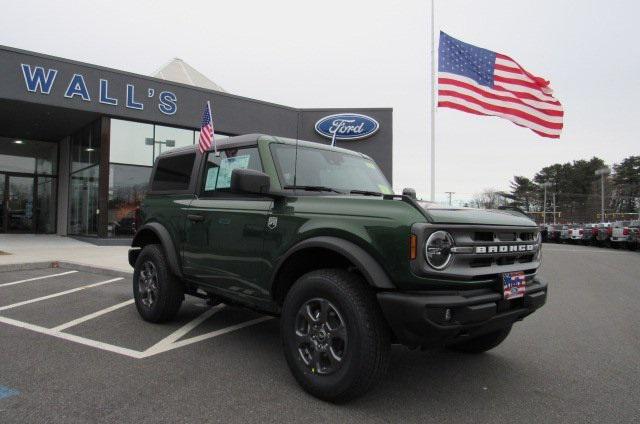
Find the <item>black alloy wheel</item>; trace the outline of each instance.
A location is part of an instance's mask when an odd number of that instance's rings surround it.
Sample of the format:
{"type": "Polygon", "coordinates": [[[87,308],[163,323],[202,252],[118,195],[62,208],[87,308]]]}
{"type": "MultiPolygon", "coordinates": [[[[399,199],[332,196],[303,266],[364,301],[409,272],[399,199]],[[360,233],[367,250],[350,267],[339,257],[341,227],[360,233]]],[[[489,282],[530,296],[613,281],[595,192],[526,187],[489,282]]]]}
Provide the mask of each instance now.
{"type": "Polygon", "coordinates": [[[332,374],[342,367],[348,345],[348,336],[345,322],[337,307],[327,299],[321,298],[315,298],[308,301],[301,306],[296,317],[295,333],[300,357],[312,373],[324,375],[332,374]]]}

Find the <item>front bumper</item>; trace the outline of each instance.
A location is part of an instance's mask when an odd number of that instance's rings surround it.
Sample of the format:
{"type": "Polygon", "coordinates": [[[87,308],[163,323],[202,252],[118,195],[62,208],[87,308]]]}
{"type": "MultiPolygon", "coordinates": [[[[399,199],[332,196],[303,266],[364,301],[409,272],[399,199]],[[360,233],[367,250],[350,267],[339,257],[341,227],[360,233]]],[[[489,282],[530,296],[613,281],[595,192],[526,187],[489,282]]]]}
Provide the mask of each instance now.
{"type": "Polygon", "coordinates": [[[398,342],[411,347],[443,345],[466,338],[470,338],[509,326],[532,313],[546,303],[548,284],[536,276],[527,287],[524,297],[507,301],[503,299],[502,294],[490,289],[481,289],[465,291],[399,292],[381,292],[377,294],[379,304],[398,342]]]}

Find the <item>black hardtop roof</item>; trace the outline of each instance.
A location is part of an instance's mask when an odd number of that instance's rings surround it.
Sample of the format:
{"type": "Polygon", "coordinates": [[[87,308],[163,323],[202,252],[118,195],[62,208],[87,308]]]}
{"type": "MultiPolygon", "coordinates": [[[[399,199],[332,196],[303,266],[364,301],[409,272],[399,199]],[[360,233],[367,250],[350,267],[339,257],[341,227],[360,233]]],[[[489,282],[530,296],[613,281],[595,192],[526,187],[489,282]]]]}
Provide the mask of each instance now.
{"type": "MultiPolygon", "coordinates": [[[[282,144],[294,145],[298,144],[298,146],[316,148],[326,150],[330,150],[347,154],[364,157],[364,158],[371,159],[370,157],[362,153],[346,149],[335,147],[325,144],[307,141],[281,137],[257,133],[248,134],[230,137],[219,141],[217,145],[218,149],[235,148],[255,145],[260,140],[266,139],[272,142],[282,144]]],[[[197,151],[198,144],[181,147],[170,150],[159,155],[161,157],[187,153],[197,151]]],[[[211,147],[210,151],[214,150],[211,147]]]]}

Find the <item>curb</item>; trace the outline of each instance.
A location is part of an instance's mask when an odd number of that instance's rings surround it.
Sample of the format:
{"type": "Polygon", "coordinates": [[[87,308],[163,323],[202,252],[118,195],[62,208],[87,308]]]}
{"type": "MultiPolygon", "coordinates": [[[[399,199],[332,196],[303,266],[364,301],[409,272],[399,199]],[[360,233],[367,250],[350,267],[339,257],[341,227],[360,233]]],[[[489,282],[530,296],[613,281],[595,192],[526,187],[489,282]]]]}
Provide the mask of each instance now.
{"type": "Polygon", "coordinates": [[[24,263],[0,265],[0,272],[17,271],[40,269],[54,268],[69,269],[91,273],[126,278],[131,278],[134,271],[128,272],[82,264],[73,262],[63,261],[43,261],[39,262],[24,263]]]}

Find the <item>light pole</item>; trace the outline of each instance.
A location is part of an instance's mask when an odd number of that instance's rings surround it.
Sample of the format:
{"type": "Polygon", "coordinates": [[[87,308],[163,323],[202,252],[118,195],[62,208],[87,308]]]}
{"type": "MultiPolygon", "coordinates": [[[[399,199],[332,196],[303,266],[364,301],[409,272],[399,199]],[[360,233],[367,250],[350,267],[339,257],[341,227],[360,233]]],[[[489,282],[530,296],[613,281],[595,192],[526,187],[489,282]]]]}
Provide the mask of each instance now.
{"type": "Polygon", "coordinates": [[[601,177],[601,222],[604,223],[605,221],[605,213],[604,215],[605,207],[605,202],[604,185],[605,177],[611,173],[610,169],[608,167],[604,167],[599,169],[595,171],[595,175],[601,177]]]}
{"type": "Polygon", "coordinates": [[[158,155],[162,153],[162,146],[163,144],[167,146],[168,147],[175,147],[175,140],[172,140],[168,139],[164,141],[158,140],[160,141],[157,141],[153,138],[145,138],[145,144],[148,145],[154,146],[156,144],[160,145],[158,146],[159,150],[158,155]]]}
{"type": "Polygon", "coordinates": [[[448,194],[448,203],[450,207],[452,204],[452,195],[456,193],[454,192],[448,191],[444,193],[448,194]]]}
{"type": "MultiPolygon", "coordinates": [[[[543,212],[543,224],[546,224],[546,216],[547,196],[547,188],[552,187],[554,183],[549,182],[545,182],[541,184],[543,186],[544,190],[543,212]]],[[[555,210],[554,212],[554,220],[555,218],[555,210]]]]}

